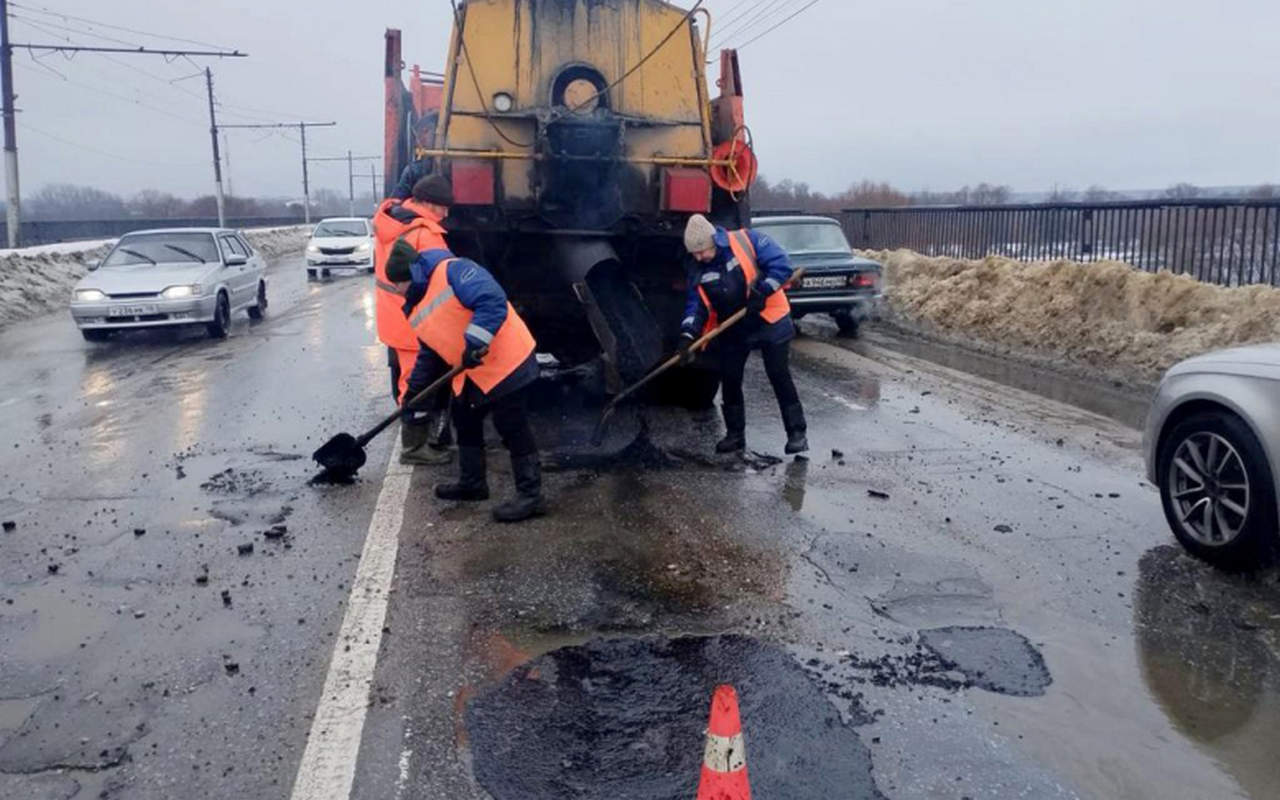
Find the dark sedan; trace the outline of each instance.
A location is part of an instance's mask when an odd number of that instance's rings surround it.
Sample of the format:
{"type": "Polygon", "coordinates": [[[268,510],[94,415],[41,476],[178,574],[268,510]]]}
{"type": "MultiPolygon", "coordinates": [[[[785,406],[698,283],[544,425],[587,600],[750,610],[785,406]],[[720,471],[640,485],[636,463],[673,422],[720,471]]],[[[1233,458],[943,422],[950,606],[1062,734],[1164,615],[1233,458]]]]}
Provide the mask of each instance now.
{"type": "Polygon", "coordinates": [[[877,262],[854,255],[838,221],[820,216],[759,217],[753,221],[752,229],[770,236],[788,252],[795,268],[805,268],[806,273],[800,286],[790,287],[787,291],[794,318],[800,319],[809,313],[830,314],[842,335],[856,336],[861,324],[875,313],[882,299],[882,266],[877,262]]]}

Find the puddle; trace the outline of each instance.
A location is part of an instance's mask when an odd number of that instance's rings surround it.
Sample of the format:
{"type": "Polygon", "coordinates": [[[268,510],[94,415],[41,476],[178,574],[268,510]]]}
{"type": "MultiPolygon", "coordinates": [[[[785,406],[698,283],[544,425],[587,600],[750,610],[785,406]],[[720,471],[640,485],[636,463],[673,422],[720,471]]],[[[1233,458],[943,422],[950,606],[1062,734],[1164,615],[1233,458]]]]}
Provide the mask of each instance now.
{"type": "Polygon", "coordinates": [[[749,777],[755,796],[804,800],[808,798],[879,798],[868,749],[825,698],[822,690],[787,653],[775,646],[739,635],[698,638],[598,640],[555,650],[521,666],[470,702],[465,714],[477,781],[497,800],[620,797],[636,800],[695,796],[703,756],[704,736],[712,691],[719,682],[734,685],[740,698],[749,777]]]}
{"type": "Polygon", "coordinates": [[[1251,797],[1275,797],[1280,781],[1280,762],[1275,756],[1274,732],[1280,728],[1280,590],[1275,573],[1267,572],[1254,576],[1225,574],[1189,557],[1172,545],[1153,548],[1140,559],[1134,609],[1139,660],[1148,689],[1176,729],[1226,768],[1251,797]]]}
{"type": "MultiPolygon", "coordinates": [[[[1040,368],[1006,357],[993,356],[951,345],[898,335],[882,328],[873,332],[867,341],[875,346],[925,360],[1093,412],[1138,429],[1142,428],[1149,405],[1150,392],[1124,389],[1107,382],[1066,376],[1048,369],[1040,368]]],[[[839,340],[840,345],[870,357],[866,344],[839,340]]]]}

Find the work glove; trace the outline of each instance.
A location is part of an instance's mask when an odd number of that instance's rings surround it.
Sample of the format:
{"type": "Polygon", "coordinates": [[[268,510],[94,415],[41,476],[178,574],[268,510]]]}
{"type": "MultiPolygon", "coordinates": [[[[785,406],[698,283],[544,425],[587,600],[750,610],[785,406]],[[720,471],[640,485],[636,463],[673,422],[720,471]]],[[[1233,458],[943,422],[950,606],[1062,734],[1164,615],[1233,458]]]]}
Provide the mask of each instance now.
{"type": "Polygon", "coordinates": [[[386,260],[385,271],[391,280],[404,280],[404,276],[409,275],[412,265],[419,255],[417,250],[403,239],[398,239],[391,248],[386,260]]]}
{"type": "Polygon", "coordinates": [[[693,350],[693,346],[696,340],[693,334],[686,332],[681,334],[678,352],[680,365],[687,365],[693,362],[696,357],[697,353],[693,350]]]}
{"type": "Polygon", "coordinates": [[[462,359],[462,366],[467,369],[471,369],[480,366],[488,352],[488,347],[468,340],[465,347],[462,359]]]}
{"type": "Polygon", "coordinates": [[[757,284],[752,287],[748,294],[746,306],[750,314],[758,314],[764,310],[767,298],[763,292],[761,287],[757,284]]]}

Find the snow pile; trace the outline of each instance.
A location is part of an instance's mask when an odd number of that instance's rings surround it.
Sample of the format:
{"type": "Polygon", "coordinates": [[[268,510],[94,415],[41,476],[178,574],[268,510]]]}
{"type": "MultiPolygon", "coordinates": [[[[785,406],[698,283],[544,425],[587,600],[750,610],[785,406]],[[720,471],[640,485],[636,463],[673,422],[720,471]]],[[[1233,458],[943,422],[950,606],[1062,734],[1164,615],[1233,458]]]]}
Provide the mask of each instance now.
{"type": "MultiPolygon", "coordinates": [[[[87,272],[87,264],[104,258],[115,239],[55,244],[12,250],[0,250],[0,328],[15,322],[65,307],[69,301],[72,286],[87,272]]],[[[305,225],[243,231],[251,243],[269,259],[300,251],[307,240],[310,228],[305,225]]]]}
{"type": "Polygon", "coordinates": [[[1060,261],[1026,263],[992,255],[980,261],[924,256],[907,249],[866,253],[885,265],[886,295],[892,320],[908,328],[990,351],[1013,354],[1114,378],[1129,383],[1156,380],[1167,367],[1184,358],[1222,347],[1280,339],[1280,289],[1267,286],[1225,288],[1165,272],[1152,274],[1118,261],[1087,263],[1060,261]]]}

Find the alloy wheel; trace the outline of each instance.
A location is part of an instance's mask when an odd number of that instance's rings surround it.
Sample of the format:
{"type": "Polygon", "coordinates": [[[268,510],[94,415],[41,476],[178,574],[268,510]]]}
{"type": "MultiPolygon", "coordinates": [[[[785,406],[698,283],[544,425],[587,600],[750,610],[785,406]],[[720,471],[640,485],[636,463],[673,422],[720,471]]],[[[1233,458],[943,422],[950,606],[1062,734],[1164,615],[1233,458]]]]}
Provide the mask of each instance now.
{"type": "Polygon", "coordinates": [[[1205,546],[1218,547],[1228,544],[1238,537],[1248,521],[1251,500],[1250,481],[1244,462],[1236,448],[1226,439],[1216,433],[1200,432],[1188,436],[1177,447],[1166,478],[1171,499],[1181,528],[1191,538],[1205,546]]]}

